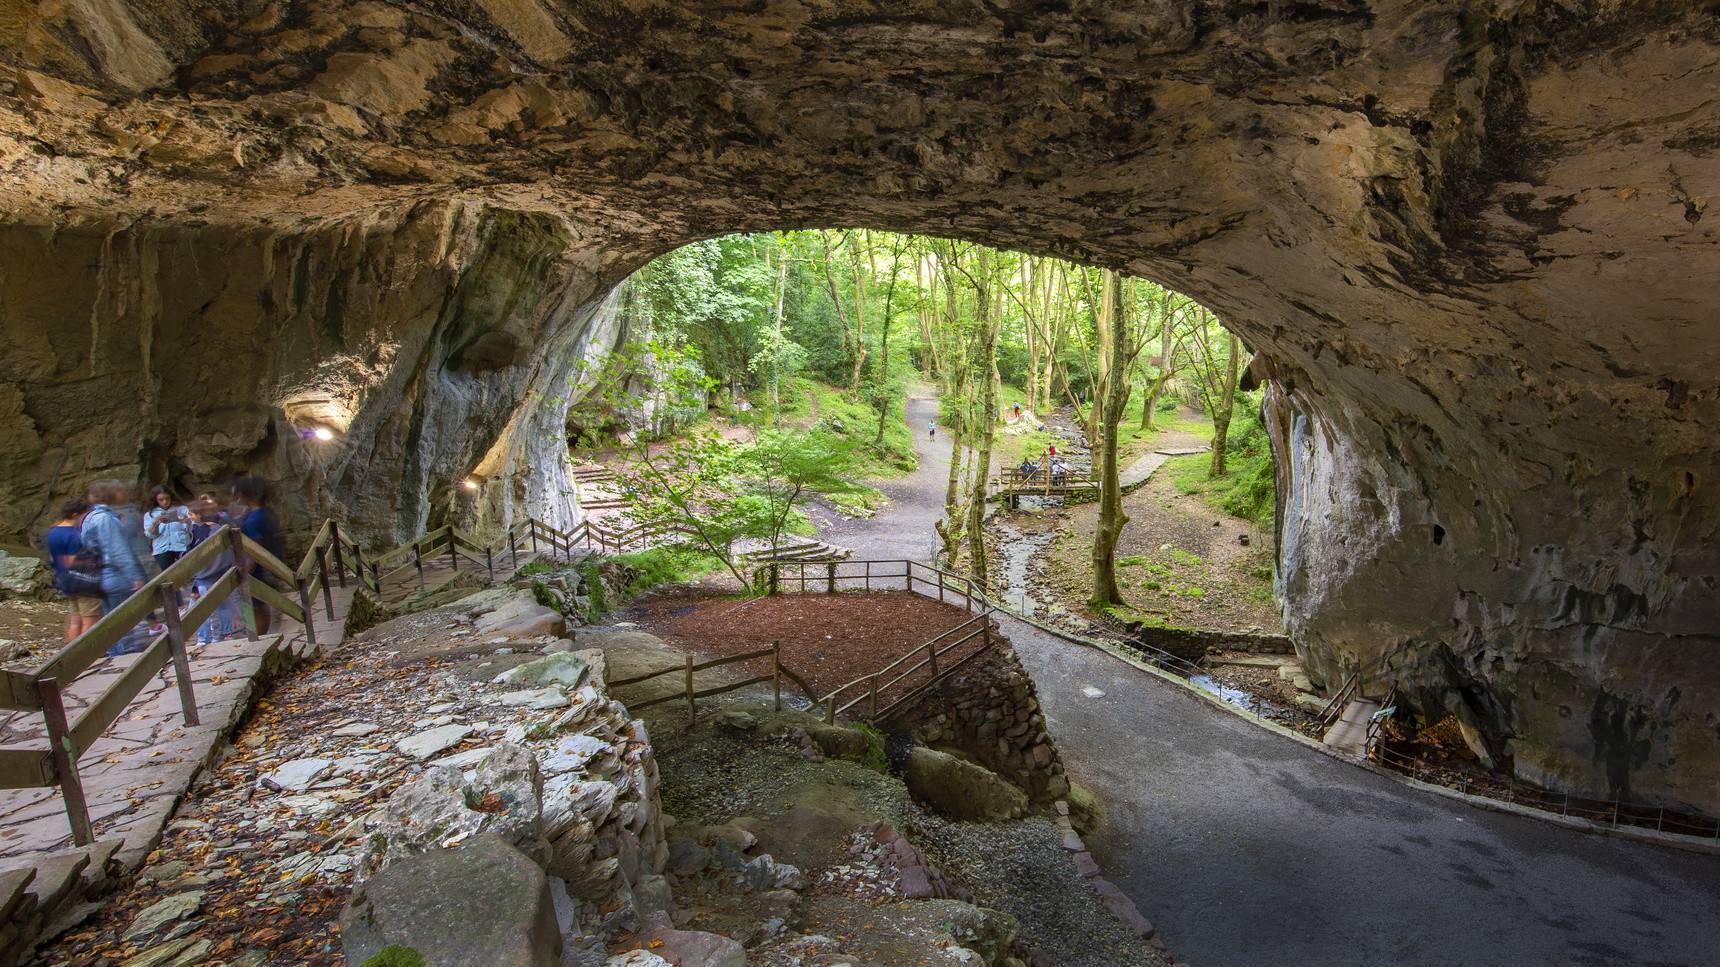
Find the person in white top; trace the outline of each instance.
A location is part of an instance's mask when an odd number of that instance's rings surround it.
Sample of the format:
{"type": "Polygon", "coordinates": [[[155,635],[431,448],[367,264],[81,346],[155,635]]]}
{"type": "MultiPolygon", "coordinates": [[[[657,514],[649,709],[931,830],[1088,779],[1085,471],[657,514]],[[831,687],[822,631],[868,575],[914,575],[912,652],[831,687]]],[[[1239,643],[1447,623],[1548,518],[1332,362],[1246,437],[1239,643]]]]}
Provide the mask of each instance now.
{"type": "Polygon", "coordinates": [[[144,531],[151,541],[151,553],[158,567],[164,570],[179,559],[191,546],[191,525],[195,519],[187,507],[176,502],[171,492],[159,485],[152,490],[153,507],[144,515],[144,531]]]}

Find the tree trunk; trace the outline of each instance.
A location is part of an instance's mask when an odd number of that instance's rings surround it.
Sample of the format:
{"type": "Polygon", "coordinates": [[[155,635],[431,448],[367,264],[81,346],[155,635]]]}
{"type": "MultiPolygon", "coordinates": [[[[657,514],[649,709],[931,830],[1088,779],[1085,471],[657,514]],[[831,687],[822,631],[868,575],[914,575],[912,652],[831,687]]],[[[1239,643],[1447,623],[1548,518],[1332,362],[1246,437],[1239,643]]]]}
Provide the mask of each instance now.
{"type": "Polygon", "coordinates": [[[1101,344],[1109,355],[1102,361],[1109,376],[1104,389],[1105,399],[1101,428],[1103,449],[1100,464],[1100,497],[1098,523],[1092,552],[1093,570],[1093,588],[1089,603],[1095,610],[1125,603],[1117,586],[1115,574],[1115,550],[1123,529],[1129,519],[1122,509],[1117,447],[1118,431],[1129,389],[1127,350],[1129,345],[1127,315],[1121,297],[1119,276],[1106,269],[1101,313],[1102,333],[1101,344]]]}
{"type": "Polygon", "coordinates": [[[1226,472],[1228,429],[1231,421],[1239,378],[1239,341],[1235,335],[1228,335],[1227,354],[1222,391],[1219,403],[1212,415],[1214,429],[1210,475],[1216,477],[1226,472]]]}
{"type": "Polygon", "coordinates": [[[780,260],[776,282],[770,386],[771,401],[773,409],[772,420],[777,420],[777,411],[780,407],[778,362],[782,347],[782,329],[788,260],[785,252],[780,254],[780,260]]]}
{"type": "Polygon", "coordinates": [[[990,249],[981,248],[978,255],[977,273],[973,278],[976,290],[976,322],[980,337],[976,355],[978,361],[984,368],[977,418],[972,429],[977,445],[967,523],[970,559],[970,573],[982,588],[986,586],[988,574],[983,525],[991,451],[996,425],[996,347],[998,339],[999,313],[992,311],[988,289],[992,285],[990,249]]]}

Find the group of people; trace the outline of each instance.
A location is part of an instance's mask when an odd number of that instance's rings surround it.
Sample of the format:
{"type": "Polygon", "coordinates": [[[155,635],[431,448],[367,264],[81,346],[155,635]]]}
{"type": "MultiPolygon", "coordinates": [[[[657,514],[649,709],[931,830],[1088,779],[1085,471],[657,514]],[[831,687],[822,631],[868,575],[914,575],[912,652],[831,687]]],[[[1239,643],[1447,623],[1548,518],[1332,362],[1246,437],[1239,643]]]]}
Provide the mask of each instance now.
{"type": "Polygon", "coordinates": [[[1055,444],[1047,448],[1044,463],[1025,458],[1016,469],[1017,480],[1037,480],[1042,474],[1042,467],[1049,467],[1050,478],[1053,483],[1061,483],[1073,469],[1069,462],[1057,454],[1055,444]]]}
{"type": "MultiPolygon", "coordinates": [[[[57,587],[70,601],[64,633],[68,642],[78,637],[154,577],[229,523],[270,552],[280,556],[278,519],[270,508],[267,482],[249,475],[233,481],[226,505],[208,492],[185,504],[165,486],[154,487],[147,510],[139,509],[137,488],[117,480],[100,480],[91,485],[84,498],[66,501],[59,518],[42,539],[57,587]]],[[[224,547],[198,570],[179,602],[182,608],[206,595],[234,563],[232,550],[224,547]]],[[[236,591],[197,630],[198,641],[207,643],[233,636],[239,603],[236,591]]],[[[110,656],[141,651],[163,628],[154,612],[107,651],[110,656]]],[[[267,631],[270,619],[266,607],[254,604],[258,632],[267,631]]],[[[255,568],[252,579],[268,580],[261,568],[255,568]]]]}

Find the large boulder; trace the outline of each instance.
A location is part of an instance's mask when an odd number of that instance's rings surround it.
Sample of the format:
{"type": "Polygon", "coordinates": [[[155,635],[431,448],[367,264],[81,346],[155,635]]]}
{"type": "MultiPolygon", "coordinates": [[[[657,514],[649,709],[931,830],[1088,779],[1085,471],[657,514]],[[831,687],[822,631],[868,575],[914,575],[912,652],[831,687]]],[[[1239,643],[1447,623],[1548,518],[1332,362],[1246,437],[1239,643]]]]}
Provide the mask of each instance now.
{"type": "Polygon", "coordinates": [[[12,555],[0,550],[0,600],[10,596],[27,597],[46,597],[52,592],[52,573],[41,559],[31,556],[12,555]]]}
{"type": "Polygon", "coordinates": [[[432,767],[422,777],[398,789],[387,802],[381,824],[372,835],[368,869],[379,871],[402,859],[448,848],[484,833],[494,833],[542,866],[549,860],[549,846],[542,827],[543,787],[535,757],[521,746],[503,742],[477,765],[472,782],[466,782],[458,768],[432,767]]]}
{"type": "Polygon", "coordinates": [[[1020,817],[1028,811],[1028,800],[1024,792],[991,771],[947,753],[923,747],[916,747],[908,755],[905,772],[906,785],[915,800],[949,818],[961,820],[1000,820],[1020,817]]]}
{"type": "Polygon", "coordinates": [[[348,964],[359,964],[392,943],[418,951],[430,967],[559,967],[562,960],[562,938],[546,874],[536,862],[519,851],[499,833],[480,834],[457,847],[401,858],[355,889],[341,918],[341,941],[348,964]]]}

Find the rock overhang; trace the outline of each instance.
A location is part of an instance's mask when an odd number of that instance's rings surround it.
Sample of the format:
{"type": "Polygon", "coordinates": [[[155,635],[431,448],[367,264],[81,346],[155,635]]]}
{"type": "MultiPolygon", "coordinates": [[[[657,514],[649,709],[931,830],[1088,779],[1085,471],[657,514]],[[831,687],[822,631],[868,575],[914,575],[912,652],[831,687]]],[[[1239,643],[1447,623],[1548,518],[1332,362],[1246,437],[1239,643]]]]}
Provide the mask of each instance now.
{"type": "Polygon", "coordinates": [[[391,538],[445,516],[499,520],[515,506],[553,504],[556,485],[537,472],[565,422],[531,402],[561,394],[567,354],[599,353],[623,339],[601,300],[628,272],[681,243],[733,231],[857,225],[945,235],[1105,264],[1154,278],[1207,302],[1274,364],[1282,410],[1285,508],[1298,519],[1280,553],[1287,617],[1316,671],[1387,662],[1426,708],[1454,711],[1552,784],[1715,807],[1720,741],[1716,576],[1720,571],[1720,337],[1711,329],[1720,294],[1700,280],[1717,242],[1707,206],[1720,181],[1710,106],[1720,70],[1713,18],[1676,3],[1476,11],[1464,4],[1115,4],[1050,11],[1029,3],[894,10],[787,3],[760,9],[469,0],[428,9],[385,3],[139,3],[65,7],[1,38],[0,147],[10,263],[57,266],[57,279],[9,277],[0,403],[29,422],[0,448],[14,486],[6,528],[95,471],[206,475],[243,466],[322,480],[302,508],[365,513],[391,538]],[[351,412],[350,448],[330,462],[281,439],[280,397],[332,388],[351,412]],[[209,333],[245,365],[238,390],[189,392],[147,347],[209,333]],[[147,416],[117,423],[100,405],[69,421],[53,402],[92,379],[147,416]],[[479,465],[487,488],[474,500],[448,485],[479,465]]]}

